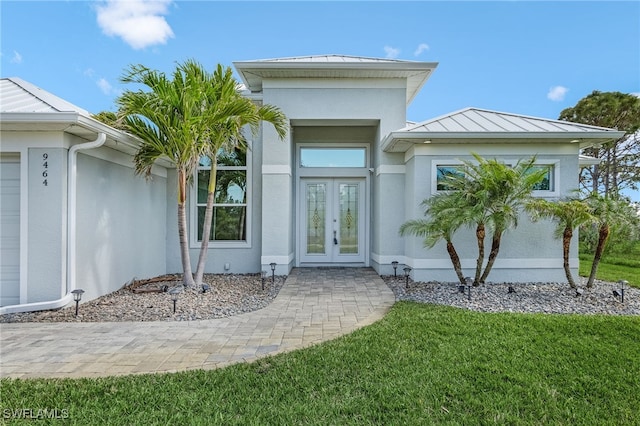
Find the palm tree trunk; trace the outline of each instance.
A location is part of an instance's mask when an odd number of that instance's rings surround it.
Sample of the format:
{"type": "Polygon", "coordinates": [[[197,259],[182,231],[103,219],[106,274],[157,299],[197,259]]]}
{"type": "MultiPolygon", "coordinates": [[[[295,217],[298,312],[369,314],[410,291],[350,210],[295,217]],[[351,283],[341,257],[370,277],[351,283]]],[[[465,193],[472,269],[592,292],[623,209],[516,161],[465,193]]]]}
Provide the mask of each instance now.
{"type": "Polygon", "coordinates": [[[599,239],[596,248],[592,265],[591,270],[586,286],[587,288],[591,288],[593,285],[599,264],[601,260],[604,249],[609,236],[610,231],[609,224],[603,223],[599,229],[599,239]]]}
{"type": "Polygon", "coordinates": [[[480,283],[485,283],[486,280],[490,272],[499,252],[501,240],[502,230],[498,230],[496,229],[493,234],[492,241],[492,245],[487,264],[481,278],[480,279],[480,283]]]}
{"type": "Polygon", "coordinates": [[[477,223],[476,233],[478,250],[478,255],[476,263],[476,269],[474,279],[474,286],[478,286],[480,283],[480,278],[482,270],[482,266],[484,261],[484,243],[486,232],[484,223],[477,223]]]}
{"type": "Polygon", "coordinates": [[[450,240],[447,240],[446,245],[447,251],[449,255],[455,270],[457,276],[461,284],[465,284],[465,278],[463,275],[460,260],[456,250],[453,244],[450,240]]]}
{"type": "Polygon", "coordinates": [[[181,256],[183,271],[183,283],[185,287],[193,286],[194,282],[191,268],[187,228],[186,201],[186,176],[184,170],[178,170],[178,226],[180,245],[181,256]]]}
{"type": "Polygon", "coordinates": [[[569,261],[569,253],[570,247],[573,231],[570,227],[566,227],[563,232],[563,238],[562,242],[563,246],[563,265],[565,272],[566,277],[569,284],[571,288],[576,289],[577,287],[570,270],[569,261]]]}
{"type": "Polygon", "coordinates": [[[217,157],[213,156],[209,179],[207,201],[205,209],[205,214],[203,226],[202,239],[200,251],[195,276],[195,284],[201,287],[203,278],[207,255],[213,214],[213,206],[215,198],[217,157]]]}

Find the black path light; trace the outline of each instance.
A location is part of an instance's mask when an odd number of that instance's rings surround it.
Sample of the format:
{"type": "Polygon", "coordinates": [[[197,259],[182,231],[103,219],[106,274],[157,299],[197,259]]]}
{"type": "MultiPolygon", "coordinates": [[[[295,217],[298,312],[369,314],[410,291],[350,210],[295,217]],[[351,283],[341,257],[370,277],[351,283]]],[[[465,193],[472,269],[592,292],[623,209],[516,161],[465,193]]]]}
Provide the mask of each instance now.
{"type": "Polygon", "coordinates": [[[621,303],[624,303],[624,299],[625,287],[628,286],[628,281],[624,280],[619,280],[618,283],[620,286],[620,290],[613,290],[614,297],[615,296],[620,296],[621,298],[621,303]]]}
{"type": "Polygon", "coordinates": [[[470,277],[466,277],[465,280],[467,286],[468,294],[468,299],[470,302],[471,298],[471,288],[473,284],[473,279],[470,277]]]}
{"type": "Polygon", "coordinates": [[[270,266],[272,271],[272,284],[276,283],[275,282],[275,274],[276,264],[277,263],[273,262],[269,264],[271,265],[270,266]]]}
{"type": "Polygon", "coordinates": [[[412,269],[408,266],[405,266],[403,269],[405,276],[406,281],[405,284],[405,289],[408,289],[408,285],[410,273],[412,269]]]}
{"type": "Polygon", "coordinates": [[[173,302],[173,312],[175,315],[176,311],[176,305],[178,298],[179,295],[181,291],[180,287],[175,287],[168,291],[170,295],[173,302]]]}
{"type": "Polygon", "coordinates": [[[75,302],[75,315],[77,318],[78,314],[78,306],[84,292],[84,290],[80,289],[76,289],[71,292],[73,294],[73,298],[75,302]]]}
{"type": "Polygon", "coordinates": [[[394,270],[394,278],[397,278],[397,273],[398,261],[392,261],[391,263],[394,270]]]}
{"type": "Polygon", "coordinates": [[[263,270],[261,272],[261,278],[262,290],[264,290],[265,280],[267,275],[267,271],[263,270]]]}

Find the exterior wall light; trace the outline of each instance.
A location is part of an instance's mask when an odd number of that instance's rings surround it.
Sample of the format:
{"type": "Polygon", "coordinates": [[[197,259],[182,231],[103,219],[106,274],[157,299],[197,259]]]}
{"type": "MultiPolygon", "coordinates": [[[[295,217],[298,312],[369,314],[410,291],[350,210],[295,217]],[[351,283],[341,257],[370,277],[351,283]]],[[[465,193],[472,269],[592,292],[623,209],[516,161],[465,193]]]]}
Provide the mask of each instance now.
{"type": "Polygon", "coordinates": [[[173,302],[173,312],[175,315],[176,311],[176,305],[178,298],[179,294],[181,293],[181,289],[179,287],[175,287],[168,291],[170,295],[173,302]]]}
{"type": "Polygon", "coordinates": [[[405,266],[403,269],[405,276],[405,281],[406,279],[405,285],[405,289],[408,289],[408,285],[410,273],[412,269],[408,266],[405,266]]]}
{"type": "Polygon", "coordinates": [[[75,315],[77,318],[78,314],[78,306],[84,292],[84,290],[80,289],[76,289],[71,292],[73,294],[73,298],[75,302],[75,315]]]}
{"type": "Polygon", "coordinates": [[[275,274],[276,264],[275,262],[271,262],[270,265],[272,273],[272,284],[275,283],[275,274]]]}
{"type": "Polygon", "coordinates": [[[397,273],[398,261],[392,261],[391,263],[394,270],[394,278],[397,278],[397,273]]]}

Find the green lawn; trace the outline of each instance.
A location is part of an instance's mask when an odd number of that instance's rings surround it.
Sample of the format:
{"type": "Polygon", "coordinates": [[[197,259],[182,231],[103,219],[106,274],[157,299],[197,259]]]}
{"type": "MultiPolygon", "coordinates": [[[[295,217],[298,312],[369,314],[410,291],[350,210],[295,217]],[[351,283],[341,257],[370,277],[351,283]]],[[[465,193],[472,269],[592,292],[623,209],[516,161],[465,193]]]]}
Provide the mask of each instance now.
{"type": "Polygon", "coordinates": [[[0,385],[2,411],[19,408],[68,410],[69,424],[236,424],[240,425],[347,424],[487,424],[640,425],[638,410],[640,406],[640,318],[634,317],[478,313],[447,307],[401,302],[381,321],[345,337],[310,348],[216,371],[74,380],[1,380],[0,385]]]}
{"type": "MultiPolygon", "coordinates": [[[[629,284],[640,289],[640,242],[636,242],[632,249],[623,254],[613,254],[604,257],[599,265],[596,278],[606,281],[616,282],[620,280],[627,280],[629,284]]],[[[579,273],[582,276],[589,276],[590,270],[593,258],[593,254],[579,253],[580,262],[579,273]]]]}

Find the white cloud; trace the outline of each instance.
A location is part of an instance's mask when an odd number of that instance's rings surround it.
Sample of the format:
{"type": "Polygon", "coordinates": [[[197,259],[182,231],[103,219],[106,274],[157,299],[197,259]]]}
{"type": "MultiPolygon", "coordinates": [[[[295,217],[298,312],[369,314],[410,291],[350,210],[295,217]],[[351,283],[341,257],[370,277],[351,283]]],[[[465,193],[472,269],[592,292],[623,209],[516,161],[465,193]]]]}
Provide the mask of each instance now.
{"type": "Polygon", "coordinates": [[[97,22],[105,35],[120,37],[134,49],[140,49],[159,44],[166,44],[169,38],[174,37],[174,33],[164,17],[168,12],[168,8],[173,0],[107,0],[97,7],[97,22]]]}
{"type": "Polygon", "coordinates": [[[15,51],[14,52],[12,58],[10,59],[10,63],[17,64],[21,64],[23,60],[23,58],[21,54],[19,52],[15,51]]]}
{"type": "Polygon", "coordinates": [[[429,45],[425,43],[421,43],[415,51],[414,54],[414,56],[418,56],[422,54],[425,51],[429,50],[429,45]]]}
{"type": "Polygon", "coordinates": [[[113,88],[111,84],[104,78],[100,78],[96,82],[98,86],[104,94],[108,95],[112,93],[113,88]]]}
{"type": "Polygon", "coordinates": [[[632,92],[631,94],[639,98],[640,98],[640,92],[632,92]]]}
{"type": "Polygon", "coordinates": [[[400,49],[394,48],[389,46],[385,46],[384,49],[384,50],[386,53],[386,58],[389,59],[394,59],[398,57],[400,53],[400,49]]]}
{"type": "Polygon", "coordinates": [[[569,89],[565,87],[561,86],[555,86],[551,88],[547,94],[547,98],[550,100],[555,101],[563,101],[565,97],[565,96],[569,89]]]}

